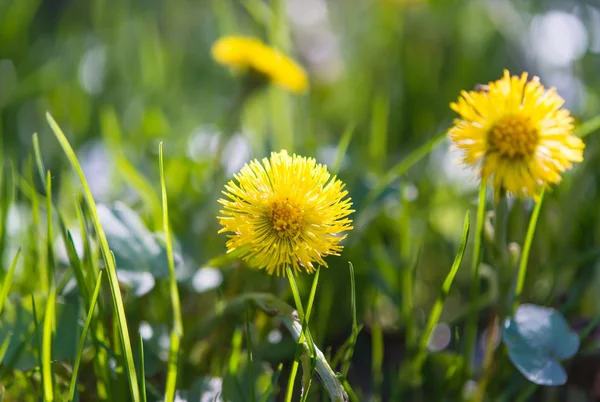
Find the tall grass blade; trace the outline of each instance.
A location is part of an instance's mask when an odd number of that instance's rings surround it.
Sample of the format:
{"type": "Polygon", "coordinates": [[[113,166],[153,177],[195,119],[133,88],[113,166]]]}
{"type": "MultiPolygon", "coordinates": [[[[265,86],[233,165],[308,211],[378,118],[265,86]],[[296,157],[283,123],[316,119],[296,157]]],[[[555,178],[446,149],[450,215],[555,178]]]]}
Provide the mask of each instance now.
{"type": "MultiPolygon", "coordinates": [[[[74,199],[76,212],[83,244],[83,251],[84,255],[81,262],[84,271],[86,271],[85,279],[87,283],[87,288],[92,289],[94,285],[91,281],[98,276],[100,272],[95,254],[90,241],[90,235],[89,231],[80,202],[80,197],[78,194],[74,199]]],[[[110,372],[110,368],[108,364],[108,356],[106,348],[98,347],[94,359],[94,368],[97,378],[96,386],[99,398],[106,400],[111,400],[110,372]]],[[[99,317],[104,317],[103,304],[99,302],[96,307],[97,313],[96,317],[92,320],[91,327],[92,333],[99,344],[106,344],[107,342],[105,330],[99,317]]],[[[89,308],[88,304],[85,308],[89,308]]]]}
{"type": "Polygon", "coordinates": [[[69,387],[68,400],[73,402],[77,386],[77,378],[85,344],[87,334],[94,315],[94,311],[101,288],[102,277],[102,273],[101,271],[97,278],[96,285],[90,301],[89,308],[80,338],[78,347],[73,366],[73,369],[69,387]]]}
{"type": "Polygon", "coordinates": [[[171,334],[171,339],[169,361],[165,394],[165,402],[174,401],[177,381],[179,346],[180,340],[183,335],[183,327],[179,294],[176,279],[173,253],[168,214],[168,204],[164,172],[163,153],[163,145],[161,141],[159,145],[159,162],[162,202],[163,232],[164,230],[167,251],[169,270],[169,285],[173,316],[173,330],[171,334]]]}
{"type": "Polygon", "coordinates": [[[40,202],[38,193],[33,185],[34,181],[34,175],[33,158],[29,156],[27,165],[27,179],[23,179],[24,183],[28,179],[31,186],[30,196],[32,219],[32,223],[29,234],[29,245],[30,249],[29,256],[31,259],[30,266],[23,274],[38,278],[38,283],[42,283],[40,287],[43,294],[47,294],[49,290],[46,286],[48,282],[47,276],[47,270],[45,265],[47,260],[44,254],[44,247],[42,246],[43,236],[40,236],[40,202]]]}
{"type": "Polygon", "coordinates": [[[34,326],[33,331],[34,342],[35,346],[34,350],[37,351],[36,355],[38,362],[38,366],[41,367],[43,366],[42,361],[42,340],[41,336],[36,305],[35,298],[33,294],[31,294],[32,313],[34,326]]]}
{"type": "Polygon", "coordinates": [[[344,377],[346,377],[350,368],[351,358],[353,354],[354,348],[358,334],[359,329],[358,328],[356,314],[356,301],[355,284],[355,280],[353,264],[349,261],[349,266],[351,289],[351,301],[352,323],[352,331],[349,343],[345,352],[342,366],[341,373],[344,377]]]}
{"type": "Polygon", "coordinates": [[[367,195],[362,208],[364,211],[369,206],[382,194],[385,189],[397,179],[403,175],[413,166],[430,153],[430,152],[444,141],[446,137],[446,133],[437,135],[421,146],[413,151],[400,162],[393,167],[386,173],[383,176],[378,183],[367,195]]]}
{"type": "Polygon", "coordinates": [[[331,168],[331,173],[335,175],[338,174],[343,162],[346,153],[355,131],[355,125],[351,124],[346,127],[346,128],[340,140],[336,149],[336,153],[335,158],[333,164],[331,168]]]}
{"type": "Polygon", "coordinates": [[[7,274],[0,285],[0,314],[2,313],[4,305],[9,293],[14,275],[15,269],[22,249],[19,249],[16,254],[10,266],[7,274]]]}
{"type": "Polygon", "coordinates": [[[139,393],[139,389],[129,334],[122,297],[120,292],[115,263],[110,251],[107,239],[100,222],[96,209],[96,205],[80,165],[74,152],[63,132],[49,113],[46,116],[51,128],[64,151],[72,167],[75,171],[83,188],[83,194],[90,213],[94,228],[99,239],[103,258],[105,263],[116,319],[115,323],[122,345],[125,357],[127,379],[128,379],[132,400],[136,402],[140,400],[139,393]]]}
{"type": "Polygon", "coordinates": [[[145,366],[144,351],[143,338],[141,334],[139,334],[139,346],[140,366],[139,364],[140,370],[140,386],[141,402],[146,402],[147,400],[146,388],[145,373],[145,366]]]}
{"type": "Polygon", "coordinates": [[[50,291],[46,304],[43,327],[42,356],[42,374],[44,393],[44,400],[47,402],[52,402],[54,399],[54,380],[52,366],[52,340],[54,328],[55,312],[55,303],[56,291],[53,287],[50,291]]]}
{"type": "Polygon", "coordinates": [[[284,364],[280,363],[275,371],[272,376],[271,381],[267,389],[263,395],[260,401],[261,402],[268,402],[269,398],[272,394],[272,391],[276,386],[278,382],[281,372],[283,365],[284,364]]]}
{"type": "Polygon", "coordinates": [[[12,340],[13,333],[12,332],[8,332],[5,337],[0,346],[0,362],[3,362],[4,360],[5,355],[11,340],[12,340]]]}
{"type": "Polygon", "coordinates": [[[53,243],[54,239],[53,228],[53,217],[52,210],[53,212],[52,199],[52,181],[50,171],[48,171],[45,183],[46,183],[46,190],[47,234],[47,266],[46,264],[47,271],[46,275],[47,281],[46,288],[52,288],[54,281],[54,264],[55,264],[53,243]]]}
{"type": "Polygon", "coordinates": [[[13,201],[15,190],[14,170],[11,163],[7,163],[8,168],[4,172],[5,164],[0,161],[0,280],[3,274],[3,258],[6,247],[5,246],[7,231],[8,214],[10,206],[13,201]]]}
{"type": "Polygon", "coordinates": [[[161,204],[152,186],[144,175],[136,170],[126,157],[123,151],[121,129],[114,108],[108,107],[101,111],[100,121],[102,133],[109,147],[117,168],[120,174],[132,187],[136,189],[142,201],[150,210],[156,228],[162,226],[161,212],[161,204]]]}
{"type": "Polygon", "coordinates": [[[228,364],[229,373],[233,375],[237,374],[240,364],[242,344],[243,331],[237,327],[232,335],[231,346],[231,352],[228,364]]]}
{"type": "Polygon", "coordinates": [[[46,170],[44,165],[40,148],[39,141],[37,133],[34,133],[32,138],[33,140],[33,147],[36,164],[39,176],[45,189],[47,185],[46,180],[46,170]]]}
{"type": "MultiPolygon", "coordinates": [[[[470,299],[473,301],[479,299],[479,285],[480,279],[479,270],[481,257],[482,243],[482,237],[485,217],[486,187],[486,182],[481,182],[479,191],[477,215],[476,228],[471,266],[471,282],[470,299]]],[[[475,349],[475,345],[477,332],[477,319],[478,309],[473,309],[468,316],[465,332],[465,347],[466,345],[465,355],[467,378],[471,377],[473,373],[473,354],[475,349]]]]}
{"type": "Polygon", "coordinates": [[[463,231],[458,252],[450,269],[443,283],[438,296],[429,315],[429,317],[419,344],[419,350],[414,364],[416,376],[421,370],[422,365],[425,359],[427,347],[430,338],[434,328],[439,321],[443,308],[444,303],[449,293],[455,277],[462,262],[467,243],[470,226],[470,213],[467,211],[463,227],[463,231]]]}
{"type": "Polygon", "coordinates": [[[600,114],[586,121],[577,127],[574,131],[574,135],[575,135],[581,138],[584,138],[591,134],[600,129],[600,114]]]}
{"type": "Polygon", "coordinates": [[[528,228],[523,246],[523,249],[520,261],[516,285],[515,288],[514,302],[512,308],[513,312],[515,311],[518,305],[519,299],[522,293],[524,286],[526,275],[529,256],[534,235],[540,213],[545,191],[544,186],[540,191],[539,198],[532,213],[529,223],[528,228]]]}

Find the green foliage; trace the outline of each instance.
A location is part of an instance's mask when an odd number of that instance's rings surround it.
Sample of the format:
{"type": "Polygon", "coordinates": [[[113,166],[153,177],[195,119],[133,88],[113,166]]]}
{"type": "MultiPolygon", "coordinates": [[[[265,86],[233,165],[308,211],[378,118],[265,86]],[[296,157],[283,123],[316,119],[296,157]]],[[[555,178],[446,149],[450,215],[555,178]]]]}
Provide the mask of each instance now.
{"type": "Polygon", "coordinates": [[[528,382],[559,385],[594,355],[594,342],[575,353],[575,338],[585,346],[600,321],[598,242],[600,163],[597,142],[600,77],[597,73],[597,5],[553,2],[404,0],[204,0],[157,0],[150,2],[0,0],[0,398],[4,401],[72,400],[91,401],[225,400],[230,401],[319,400],[540,400],[558,399],[577,387],[590,391],[594,385],[573,381],[558,389],[533,386],[528,382]],[[515,201],[492,213],[495,204],[486,189],[461,171],[445,137],[454,116],[448,105],[464,89],[498,78],[504,68],[538,74],[547,86],[556,85],[575,118],[576,134],[586,140],[585,158],[537,203],[515,201]],[[281,149],[317,158],[344,182],[353,200],[353,226],[340,257],[329,256],[315,277],[273,278],[239,260],[239,252],[225,253],[226,236],[217,233],[220,191],[242,164],[281,149]],[[308,93],[296,96],[272,85],[246,94],[242,77],[211,61],[210,48],[217,36],[242,33],[262,38],[303,64],[311,80],[308,93]],[[548,17],[558,18],[572,29],[560,49],[539,43],[539,31],[548,17]],[[504,321],[509,338],[497,339],[504,321]],[[583,320],[579,336],[568,328],[583,320]],[[520,321],[534,326],[526,334],[520,321]],[[525,302],[558,309],[533,308],[525,302]]]}
{"type": "Polygon", "coordinates": [[[552,309],[529,304],[523,304],[517,309],[513,318],[507,319],[503,332],[503,339],[507,346],[510,359],[529,380],[537,384],[555,386],[564,384],[567,379],[567,375],[563,367],[559,364],[558,360],[568,359],[575,355],[580,345],[579,336],[570,329],[568,324],[560,312],[552,309]]]}

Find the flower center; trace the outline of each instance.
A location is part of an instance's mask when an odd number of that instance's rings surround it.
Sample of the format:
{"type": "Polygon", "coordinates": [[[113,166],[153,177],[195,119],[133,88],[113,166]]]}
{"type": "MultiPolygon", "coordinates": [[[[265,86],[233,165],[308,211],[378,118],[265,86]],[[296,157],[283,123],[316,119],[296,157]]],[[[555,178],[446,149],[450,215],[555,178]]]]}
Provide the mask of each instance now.
{"type": "Polygon", "coordinates": [[[538,130],[533,123],[530,117],[516,114],[504,116],[495,123],[489,132],[488,137],[488,143],[492,150],[497,152],[503,157],[513,159],[530,157],[534,155],[539,139],[539,134],[538,130]]]}
{"type": "Polygon", "coordinates": [[[279,237],[284,238],[296,237],[302,228],[304,223],[304,210],[302,206],[288,197],[283,197],[273,200],[269,206],[268,216],[274,229],[279,237]]]}

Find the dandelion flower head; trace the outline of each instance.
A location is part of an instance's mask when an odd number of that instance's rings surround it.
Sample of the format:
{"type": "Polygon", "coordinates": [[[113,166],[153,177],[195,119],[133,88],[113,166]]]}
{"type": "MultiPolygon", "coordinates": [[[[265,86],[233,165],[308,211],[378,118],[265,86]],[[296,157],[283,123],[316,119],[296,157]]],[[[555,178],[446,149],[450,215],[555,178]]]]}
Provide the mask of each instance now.
{"type": "Polygon", "coordinates": [[[564,102],[554,88],[545,89],[536,76],[529,80],[526,72],[519,76],[512,76],[505,70],[502,78],[494,82],[490,82],[485,89],[472,91],[463,91],[457,102],[451,104],[451,108],[460,115],[449,131],[449,136],[459,150],[463,151],[463,163],[478,168],[482,180],[486,181],[491,178],[497,196],[504,191],[522,198],[531,197],[536,198],[541,188],[560,182],[561,174],[572,167],[572,162],[582,162],[584,145],[581,139],[573,135],[573,120],[568,110],[562,108],[564,102]]]}
{"type": "Polygon", "coordinates": [[[263,76],[274,83],[293,92],[303,92],[308,86],[308,80],[305,71],[297,64],[292,60],[277,50],[268,46],[256,38],[240,36],[226,36],[218,39],[212,46],[212,56],[219,63],[240,70],[251,70],[252,72],[263,76]]]}
{"type": "Polygon", "coordinates": [[[219,218],[222,228],[219,233],[229,232],[227,246],[229,252],[241,248],[242,258],[258,268],[264,269],[270,274],[285,275],[287,265],[295,274],[304,271],[311,273],[315,270],[315,264],[327,267],[324,257],[338,254],[344,248],[339,243],[348,235],[343,233],[352,229],[352,221],[347,217],[353,212],[350,199],[343,183],[328,172],[326,166],[316,163],[315,159],[289,154],[283,149],[280,153],[272,152],[270,159],[255,160],[244,166],[225,187],[225,198],[218,200],[224,207],[219,218]]]}

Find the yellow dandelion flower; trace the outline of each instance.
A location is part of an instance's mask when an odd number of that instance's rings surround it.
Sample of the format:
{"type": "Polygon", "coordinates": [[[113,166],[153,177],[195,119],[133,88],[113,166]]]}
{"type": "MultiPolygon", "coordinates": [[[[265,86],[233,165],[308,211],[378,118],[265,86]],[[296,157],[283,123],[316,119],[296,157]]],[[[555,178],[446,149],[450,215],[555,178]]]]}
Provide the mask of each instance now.
{"type": "Polygon", "coordinates": [[[307,76],[303,68],[286,56],[277,50],[268,46],[256,38],[238,36],[229,36],[220,38],[212,45],[212,56],[219,63],[240,70],[250,70],[258,74],[265,76],[268,80],[293,92],[303,92],[308,86],[308,81],[307,76]]]}
{"type": "Polygon", "coordinates": [[[237,182],[229,181],[224,192],[226,199],[218,200],[224,207],[219,218],[222,228],[218,233],[229,232],[227,244],[228,252],[241,248],[243,259],[271,274],[284,275],[286,267],[290,265],[296,274],[303,270],[311,274],[315,269],[314,263],[327,267],[324,257],[338,254],[344,248],[339,243],[348,235],[342,233],[353,229],[351,220],[347,218],[352,212],[350,199],[343,183],[328,172],[326,166],[316,163],[315,159],[295,155],[291,156],[284,150],[278,153],[272,152],[270,159],[264,158],[261,164],[257,159],[244,166],[234,178],[237,182]]]}
{"type": "Polygon", "coordinates": [[[559,182],[564,171],[571,168],[573,162],[582,162],[584,143],[577,137],[572,134],[573,120],[568,110],[561,108],[564,102],[554,88],[545,89],[535,76],[529,82],[527,73],[523,73],[520,77],[512,76],[505,70],[502,78],[476,91],[462,91],[457,103],[451,103],[451,108],[462,117],[455,120],[454,125],[449,131],[449,136],[454,142],[457,148],[463,151],[463,163],[479,168],[481,178],[486,181],[493,176],[493,185],[497,196],[503,191],[523,198],[529,196],[536,198],[542,186],[546,187],[559,182]]]}

